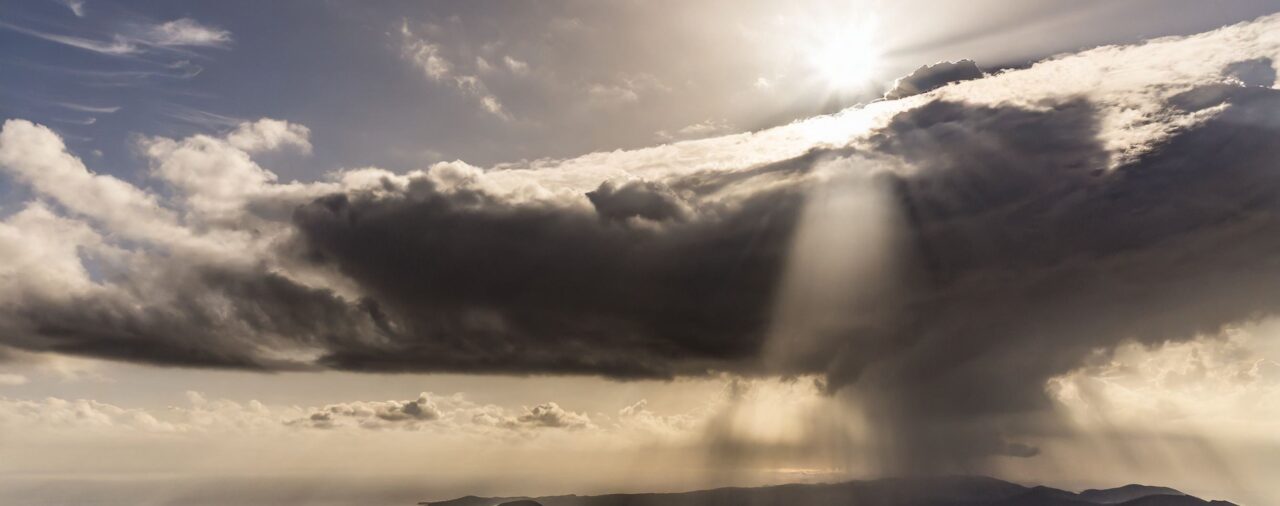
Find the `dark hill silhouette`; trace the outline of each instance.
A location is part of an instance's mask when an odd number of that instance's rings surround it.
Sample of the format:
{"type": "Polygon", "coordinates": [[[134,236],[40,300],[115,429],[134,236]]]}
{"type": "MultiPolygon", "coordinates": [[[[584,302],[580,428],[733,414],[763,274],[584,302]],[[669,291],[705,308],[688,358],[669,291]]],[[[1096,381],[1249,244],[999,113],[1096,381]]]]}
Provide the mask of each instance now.
{"type": "Polygon", "coordinates": [[[1121,503],[1143,497],[1158,495],[1182,496],[1186,494],[1178,490],[1166,487],[1157,487],[1135,484],[1132,484],[1105,490],[1091,489],[1083,491],[1079,494],[1081,498],[1094,503],[1107,504],[1121,503]]]}
{"type": "Polygon", "coordinates": [[[1236,506],[1232,503],[1225,501],[1208,501],[1191,496],[1185,495],[1153,495],[1132,500],[1120,504],[1123,506],[1236,506]]]}
{"type": "Polygon", "coordinates": [[[1225,501],[1205,501],[1169,488],[1133,485],[1103,490],[1089,490],[1079,494],[1043,486],[1027,487],[987,477],[956,476],[932,478],[899,478],[824,484],[796,484],[751,488],[726,488],[678,493],[647,493],[589,496],[567,495],[558,496],[485,498],[470,496],[444,501],[421,502],[426,506],[835,506],[1200,506],[1236,506],[1225,501]]]}

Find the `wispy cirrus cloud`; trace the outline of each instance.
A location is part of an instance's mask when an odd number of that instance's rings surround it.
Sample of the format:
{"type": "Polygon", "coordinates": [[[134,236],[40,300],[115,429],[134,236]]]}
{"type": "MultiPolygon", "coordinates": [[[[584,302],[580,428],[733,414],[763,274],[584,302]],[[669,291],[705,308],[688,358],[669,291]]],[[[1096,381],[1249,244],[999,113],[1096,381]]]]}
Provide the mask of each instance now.
{"type": "Polygon", "coordinates": [[[183,18],[166,22],[146,28],[138,38],[141,42],[158,47],[224,47],[232,42],[231,32],[219,28],[203,25],[190,18],[183,18]]]}
{"type": "Polygon", "coordinates": [[[734,127],[723,119],[719,120],[710,119],[704,121],[684,126],[673,131],[669,130],[660,130],[654,134],[658,140],[665,141],[685,140],[702,138],[726,134],[732,132],[734,127]]]}
{"type": "MultiPolygon", "coordinates": [[[[499,99],[491,93],[483,81],[476,75],[458,71],[455,64],[444,55],[442,46],[414,32],[406,19],[400,26],[400,43],[401,57],[418,69],[431,81],[449,85],[472,97],[489,113],[504,119],[511,119],[499,99]]],[[[515,72],[517,68],[527,71],[527,64],[522,67],[523,63],[511,60],[505,63],[515,72]]]]}
{"type": "Polygon", "coordinates": [[[190,18],[179,19],[156,24],[145,24],[132,26],[123,33],[116,33],[104,38],[96,38],[51,32],[0,21],[0,27],[44,40],[105,55],[118,56],[136,55],[152,50],[177,50],[185,48],[206,47],[216,48],[228,46],[233,40],[230,32],[220,28],[204,25],[190,18]]]}
{"type": "Polygon", "coordinates": [[[81,125],[91,125],[97,122],[97,117],[87,117],[85,118],[74,119],[68,118],[54,118],[54,121],[65,123],[81,125]]]}
{"type": "Polygon", "coordinates": [[[111,114],[117,112],[123,108],[120,106],[95,106],[70,102],[57,102],[56,105],[71,110],[83,112],[102,114],[111,114]]]}
{"type": "Polygon", "coordinates": [[[636,103],[645,95],[652,92],[668,92],[672,89],[663,83],[654,75],[642,74],[619,76],[607,82],[597,82],[586,86],[585,91],[591,102],[597,105],[614,105],[636,103]]]}
{"type": "Polygon", "coordinates": [[[113,36],[108,40],[98,40],[77,36],[53,33],[24,27],[0,20],[0,27],[41,39],[60,44],[101,54],[117,56],[136,54],[140,51],[138,43],[120,35],[113,36]]]}
{"type": "Polygon", "coordinates": [[[64,5],[77,17],[85,17],[86,13],[84,0],[59,0],[64,5]]]}

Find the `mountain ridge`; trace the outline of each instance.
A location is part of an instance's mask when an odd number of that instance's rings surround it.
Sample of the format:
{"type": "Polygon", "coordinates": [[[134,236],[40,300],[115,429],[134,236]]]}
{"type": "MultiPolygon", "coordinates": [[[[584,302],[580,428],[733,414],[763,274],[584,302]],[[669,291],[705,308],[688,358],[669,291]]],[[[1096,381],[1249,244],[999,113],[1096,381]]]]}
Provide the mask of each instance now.
{"type": "Polygon", "coordinates": [[[1102,506],[1238,506],[1230,502],[1203,500],[1172,488],[1133,484],[1107,489],[1090,489],[1077,493],[1045,486],[1025,486],[985,476],[950,476],[930,478],[892,478],[813,484],[790,484],[754,487],[728,487],[684,492],[575,495],[492,497],[467,496],[449,500],[419,502],[422,506],[744,506],[1102,506]]]}

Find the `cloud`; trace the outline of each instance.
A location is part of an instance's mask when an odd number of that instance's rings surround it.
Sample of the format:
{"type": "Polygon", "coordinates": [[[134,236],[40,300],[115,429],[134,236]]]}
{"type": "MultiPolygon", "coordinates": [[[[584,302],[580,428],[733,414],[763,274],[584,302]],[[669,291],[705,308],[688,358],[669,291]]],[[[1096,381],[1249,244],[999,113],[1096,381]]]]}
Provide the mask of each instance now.
{"type": "Polygon", "coordinates": [[[74,429],[83,432],[97,432],[127,430],[138,430],[146,432],[173,432],[177,428],[172,424],[163,422],[144,410],[122,408],[114,405],[85,399],[69,400],[51,397],[38,401],[15,400],[0,397],[0,425],[23,427],[38,427],[43,431],[74,429]]]}
{"type": "MultiPolygon", "coordinates": [[[[417,67],[431,81],[450,85],[472,97],[489,113],[504,119],[509,118],[498,98],[493,95],[478,76],[457,72],[455,65],[443,55],[443,50],[441,46],[415,33],[409,26],[408,21],[403,21],[400,28],[400,43],[401,57],[417,67]]],[[[478,65],[486,68],[489,64],[480,59],[478,65]]],[[[511,60],[508,65],[516,60],[511,60]]]]}
{"type": "Polygon", "coordinates": [[[685,126],[673,132],[662,130],[658,131],[655,135],[659,140],[668,141],[703,138],[715,135],[721,135],[732,132],[734,127],[724,120],[706,120],[701,122],[685,126]]]}
{"type": "Polygon", "coordinates": [[[973,60],[965,59],[953,62],[946,61],[922,66],[906,76],[896,79],[893,87],[885,93],[884,98],[890,100],[903,98],[927,92],[952,83],[982,78],[984,74],[973,60]]]}
{"type": "Polygon", "coordinates": [[[549,402],[525,409],[527,411],[516,418],[517,423],[533,427],[580,429],[592,426],[590,419],[586,415],[565,410],[554,402],[549,402]]]}
{"type": "Polygon", "coordinates": [[[6,281],[6,292],[0,295],[0,301],[7,303],[19,303],[23,296],[36,296],[53,300],[61,300],[91,291],[94,285],[82,261],[78,247],[102,245],[102,238],[86,224],[58,216],[44,204],[34,204],[0,222],[0,256],[5,262],[0,268],[0,277],[6,281]]]}
{"type": "Polygon", "coordinates": [[[691,212],[684,200],[669,188],[658,182],[637,181],[619,184],[607,181],[597,189],[586,194],[602,220],[624,222],[633,218],[660,222],[669,220],[682,221],[688,218],[691,212]]]}
{"type": "Polygon", "coordinates": [[[283,121],[266,118],[253,122],[242,123],[227,136],[227,140],[232,146],[249,153],[275,150],[287,147],[293,147],[304,153],[310,153],[312,147],[309,141],[310,130],[304,126],[283,121]]]}
{"type": "Polygon", "coordinates": [[[231,33],[222,29],[203,25],[189,18],[182,18],[176,20],[150,25],[137,26],[127,33],[112,35],[109,41],[98,40],[78,36],[53,33],[20,26],[5,22],[0,22],[0,27],[52,42],[107,55],[124,56],[146,52],[147,48],[166,50],[182,49],[188,47],[224,47],[232,42],[231,33]]]}
{"type": "MultiPolygon", "coordinates": [[[[1276,312],[1275,257],[1280,250],[1280,181],[1268,167],[1280,155],[1272,140],[1280,130],[1280,91],[1263,85],[1280,53],[1275,17],[1206,34],[1102,48],[770,130],[562,160],[539,160],[482,169],[457,160],[402,174],[375,168],[342,171],[321,182],[283,183],[252,159],[263,148],[310,145],[302,128],[271,121],[236,126],[228,135],[140,141],[153,178],[171,192],[161,194],[90,170],[49,129],[17,119],[0,130],[0,165],[37,196],[26,209],[6,219],[1,252],[30,266],[42,254],[54,261],[4,277],[11,304],[0,305],[0,340],[12,347],[167,365],[228,368],[599,375],[618,379],[702,376],[727,371],[745,375],[818,375],[828,393],[851,396],[864,406],[886,469],[956,472],[990,457],[1028,457],[1037,453],[1031,436],[1053,430],[1053,402],[1044,385],[1095,356],[1128,343],[1183,341],[1276,312]]],[[[415,424],[426,427],[451,417],[441,402],[437,420],[418,419],[428,405],[402,402],[311,412],[304,423],[415,424]]],[[[550,402],[515,415],[478,406],[467,413],[487,427],[576,423],[550,402]]],[[[426,75],[456,85],[462,77],[423,39],[412,37],[407,54],[426,75]]]]}
{"type": "Polygon", "coordinates": [[[98,120],[94,117],[88,117],[81,119],[74,119],[56,118],[52,121],[81,125],[92,125],[98,120]]]}
{"type": "MultiPolygon", "coordinates": [[[[634,444],[683,445],[692,442],[704,428],[705,421],[724,405],[718,399],[689,413],[661,414],[650,411],[645,400],[623,409],[613,423],[598,424],[584,413],[572,411],[550,401],[515,409],[473,402],[463,393],[444,395],[424,392],[409,400],[351,401],[318,406],[268,405],[253,399],[243,402],[209,397],[198,391],[187,391],[182,402],[161,408],[135,408],[88,399],[66,399],[51,397],[35,400],[0,398],[0,429],[30,433],[35,437],[61,438],[71,433],[92,442],[102,441],[100,435],[115,440],[127,435],[144,444],[171,441],[172,435],[182,435],[193,441],[203,438],[221,445],[246,438],[297,438],[324,437],[317,430],[335,435],[376,432],[383,434],[413,433],[413,439],[429,446],[464,441],[470,448],[488,444],[511,445],[538,444],[539,440],[562,449],[590,448],[604,444],[614,448],[634,444]]],[[[0,383],[4,386],[23,384],[19,382],[0,383]]]]}
{"type": "Polygon", "coordinates": [[[1271,422],[1280,412],[1280,354],[1267,347],[1267,340],[1275,336],[1276,320],[1272,318],[1253,323],[1232,327],[1219,334],[1202,336],[1193,340],[1145,346],[1135,343],[1120,346],[1111,353],[1099,353],[1080,368],[1049,380],[1050,395],[1075,423],[1088,427],[1107,429],[1146,430],[1175,435],[1198,435],[1208,428],[1217,428],[1238,437],[1250,435],[1272,440],[1271,422]]]}
{"type": "Polygon", "coordinates": [[[68,109],[77,111],[101,114],[111,114],[118,111],[123,107],[117,106],[94,106],[68,102],[58,102],[57,105],[68,109]]]}
{"type": "Polygon", "coordinates": [[[125,37],[117,35],[109,41],[102,41],[69,35],[57,34],[19,26],[5,22],[0,22],[0,27],[34,37],[64,45],[98,53],[117,56],[134,54],[141,51],[136,42],[125,37]]]}
{"type": "Polygon", "coordinates": [[[25,384],[29,381],[26,376],[20,374],[8,373],[0,373],[0,386],[16,386],[25,384]]]}
{"type": "Polygon", "coordinates": [[[638,102],[644,94],[655,91],[670,91],[670,89],[654,76],[647,74],[636,74],[638,75],[621,76],[613,82],[601,83],[593,83],[586,87],[586,93],[591,102],[602,106],[627,104],[638,102]]]}
{"type": "Polygon", "coordinates": [[[636,90],[626,86],[618,85],[609,85],[596,83],[587,88],[587,93],[593,100],[605,103],[624,103],[635,102],[639,100],[639,95],[636,90]]]}
{"type": "Polygon", "coordinates": [[[19,180],[64,205],[71,211],[109,224],[115,229],[130,236],[168,241],[188,235],[178,224],[172,212],[163,208],[156,197],[112,176],[94,174],[87,169],[80,160],[69,155],[60,138],[49,129],[23,120],[7,120],[0,132],[0,162],[19,180]]]}
{"type": "Polygon", "coordinates": [[[529,65],[525,62],[514,58],[510,56],[503,56],[503,64],[514,74],[519,75],[526,75],[529,71],[529,65]]]}
{"type": "Polygon", "coordinates": [[[224,47],[232,41],[231,33],[223,29],[203,25],[190,18],[182,18],[176,20],[168,21],[148,28],[140,39],[151,45],[162,47],[181,47],[185,46],[204,47],[224,47]]]}
{"type": "Polygon", "coordinates": [[[429,393],[424,392],[416,399],[405,401],[362,402],[331,404],[319,409],[312,410],[307,417],[283,421],[286,426],[304,426],[323,429],[330,429],[345,426],[349,423],[362,428],[370,429],[399,428],[412,430],[420,428],[420,424],[435,422],[441,418],[442,412],[429,393]]]}
{"type": "Polygon", "coordinates": [[[76,17],[84,18],[86,14],[85,7],[85,2],[82,0],[60,0],[76,17]]]}
{"type": "Polygon", "coordinates": [[[512,414],[499,406],[475,404],[461,394],[442,396],[424,392],[416,399],[405,401],[383,401],[339,403],[306,410],[308,415],[282,421],[284,426],[323,429],[357,428],[377,430],[391,429],[416,431],[435,430],[433,431],[504,437],[506,432],[517,431],[522,432],[549,429],[579,430],[596,428],[587,415],[566,410],[554,402],[546,402],[524,410],[519,414],[512,414]]]}

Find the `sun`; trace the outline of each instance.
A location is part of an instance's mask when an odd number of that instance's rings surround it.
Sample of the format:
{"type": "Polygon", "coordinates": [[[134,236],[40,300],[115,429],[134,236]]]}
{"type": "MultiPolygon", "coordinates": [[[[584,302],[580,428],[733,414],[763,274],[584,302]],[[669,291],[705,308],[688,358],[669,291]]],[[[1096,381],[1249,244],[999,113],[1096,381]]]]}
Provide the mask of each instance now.
{"type": "Polygon", "coordinates": [[[832,91],[844,91],[866,86],[872,81],[880,64],[881,54],[870,23],[834,27],[825,27],[812,34],[811,42],[805,50],[807,60],[812,69],[832,91]]]}

